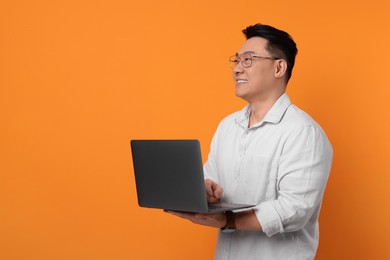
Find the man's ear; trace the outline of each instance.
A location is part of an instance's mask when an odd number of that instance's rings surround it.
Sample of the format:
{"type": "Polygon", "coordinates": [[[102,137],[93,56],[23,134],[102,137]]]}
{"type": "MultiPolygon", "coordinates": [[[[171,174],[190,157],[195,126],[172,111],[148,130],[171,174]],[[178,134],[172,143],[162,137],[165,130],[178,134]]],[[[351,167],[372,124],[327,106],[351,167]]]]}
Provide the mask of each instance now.
{"type": "Polygon", "coordinates": [[[283,59],[279,59],[281,60],[276,60],[275,72],[274,76],[277,78],[281,78],[285,76],[287,68],[287,62],[283,59]]]}

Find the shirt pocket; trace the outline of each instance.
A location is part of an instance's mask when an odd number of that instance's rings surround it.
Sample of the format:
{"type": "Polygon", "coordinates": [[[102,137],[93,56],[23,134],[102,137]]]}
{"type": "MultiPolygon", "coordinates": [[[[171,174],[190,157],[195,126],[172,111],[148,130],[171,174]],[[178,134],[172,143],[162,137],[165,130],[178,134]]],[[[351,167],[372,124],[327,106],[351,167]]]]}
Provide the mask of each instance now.
{"type": "Polygon", "coordinates": [[[271,200],[276,199],[277,165],[278,164],[274,163],[272,158],[262,155],[255,154],[247,158],[242,168],[241,188],[240,188],[242,195],[248,198],[248,203],[257,204],[267,200],[271,200]]]}

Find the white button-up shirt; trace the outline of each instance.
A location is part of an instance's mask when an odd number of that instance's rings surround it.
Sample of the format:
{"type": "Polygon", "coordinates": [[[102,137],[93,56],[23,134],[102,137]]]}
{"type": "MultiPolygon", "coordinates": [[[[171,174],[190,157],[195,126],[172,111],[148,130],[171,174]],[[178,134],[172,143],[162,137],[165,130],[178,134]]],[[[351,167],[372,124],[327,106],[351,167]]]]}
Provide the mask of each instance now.
{"type": "Polygon", "coordinates": [[[256,205],[254,210],[263,231],[248,231],[238,230],[233,233],[225,233],[219,232],[215,255],[215,259],[245,260],[250,259],[262,259],[266,260],[277,259],[314,259],[319,239],[319,233],[318,220],[322,198],[331,167],[333,151],[331,145],[321,127],[307,114],[291,103],[285,92],[267,113],[263,120],[248,129],[250,110],[249,105],[242,110],[231,115],[222,120],[213,138],[209,156],[204,168],[205,178],[209,178],[221,185],[224,190],[222,201],[226,202],[252,204],[256,205]]]}

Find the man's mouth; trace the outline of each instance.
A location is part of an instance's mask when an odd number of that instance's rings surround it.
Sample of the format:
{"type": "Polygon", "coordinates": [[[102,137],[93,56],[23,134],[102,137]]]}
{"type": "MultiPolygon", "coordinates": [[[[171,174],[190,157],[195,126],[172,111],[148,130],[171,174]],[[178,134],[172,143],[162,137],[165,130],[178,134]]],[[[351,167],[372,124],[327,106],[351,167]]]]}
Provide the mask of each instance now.
{"type": "Polygon", "coordinates": [[[236,79],[236,85],[239,85],[247,83],[248,81],[244,79],[236,79]]]}

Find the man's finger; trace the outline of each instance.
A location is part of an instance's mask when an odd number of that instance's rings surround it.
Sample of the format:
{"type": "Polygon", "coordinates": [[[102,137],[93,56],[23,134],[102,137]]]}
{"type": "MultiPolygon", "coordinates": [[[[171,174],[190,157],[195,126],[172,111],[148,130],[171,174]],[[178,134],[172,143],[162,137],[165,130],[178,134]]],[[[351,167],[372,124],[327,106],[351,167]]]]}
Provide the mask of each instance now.
{"type": "Polygon", "coordinates": [[[206,189],[207,198],[208,197],[212,197],[210,198],[214,197],[214,192],[212,187],[215,183],[208,179],[206,179],[205,183],[206,189]]]}
{"type": "Polygon", "coordinates": [[[213,195],[214,198],[219,199],[221,198],[223,193],[223,189],[218,184],[214,183],[213,183],[212,187],[213,195]]]}
{"type": "Polygon", "coordinates": [[[183,218],[188,219],[194,216],[194,214],[192,213],[188,213],[180,212],[176,211],[164,210],[164,212],[169,213],[178,217],[179,217],[183,218]]]}

